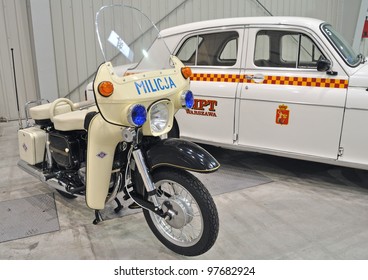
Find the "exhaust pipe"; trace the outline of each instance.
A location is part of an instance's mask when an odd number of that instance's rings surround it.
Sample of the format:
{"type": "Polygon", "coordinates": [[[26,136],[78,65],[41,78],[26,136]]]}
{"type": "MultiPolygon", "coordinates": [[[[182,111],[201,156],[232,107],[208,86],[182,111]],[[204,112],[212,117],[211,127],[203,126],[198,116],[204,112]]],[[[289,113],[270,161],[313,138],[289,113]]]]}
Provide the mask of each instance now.
{"type": "MultiPolygon", "coordinates": [[[[38,168],[34,166],[29,164],[23,160],[19,160],[17,164],[19,168],[44,183],[45,183],[51,188],[64,192],[77,196],[85,196],[80,194],[72,192],[67,192],[66,189],[67,185],[61,181],[56,179],[57,173],[47,174],[46,175],[38,168]]],[[[115,181],[113,186],[113,190],[111,194],[107,197],[106,202],[107,203],[112,201],[117,195],[120,189],[122,181],[122,176],[123,175],[119,174],[115,181]]],[[[79,188],[74,191],[78,192],[79,188]]],[[[85,188],[81,188],[80,190],[82,190],[85,188]]]]}
{"type": "Polygon", "coordinates": [[[46,182],[46,177],[37,167],[30,165],[23,160],[19,160],[17,164],[21,169],[27,173],[43,182],[46,182]]]}
{"type": "MultiPolygon", "coordinates": [[[[48,175],[43,174],[41,170],[34,166],[30,165],[23,160],[19,160],[17,164],[22,170],[34,177],[38,179],[42,182],[45,183],[51,188],[59,190],[63,192],[66,192],[66,188],[65,188],[67,185],[60,181],[52,177],[56,176],[52,174],[48,175]]],[[[72,194],[77,196],[79,195],[77,194],[72,194]]]]}

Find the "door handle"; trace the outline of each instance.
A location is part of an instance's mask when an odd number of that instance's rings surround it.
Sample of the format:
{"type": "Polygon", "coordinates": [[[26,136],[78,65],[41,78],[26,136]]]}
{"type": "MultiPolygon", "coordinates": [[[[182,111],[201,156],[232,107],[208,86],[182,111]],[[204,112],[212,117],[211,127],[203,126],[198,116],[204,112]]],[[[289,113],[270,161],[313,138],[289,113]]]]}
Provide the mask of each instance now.
{"type": "Polygon", "coordinates": [[[262,74],[257,74],[253,76],[252,79],[255,83],[262,83],[264,80],[264,75],[262,74]]]}

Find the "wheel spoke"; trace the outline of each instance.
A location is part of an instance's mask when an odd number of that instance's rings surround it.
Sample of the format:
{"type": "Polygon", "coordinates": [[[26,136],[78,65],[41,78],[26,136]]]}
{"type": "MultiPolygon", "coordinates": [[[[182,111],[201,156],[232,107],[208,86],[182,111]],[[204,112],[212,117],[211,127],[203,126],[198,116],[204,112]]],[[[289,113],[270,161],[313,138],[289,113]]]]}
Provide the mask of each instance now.
{"type": "Polygon", "coordinates": [[[193,239],[195,238],[196,234],[195,233],[195,229],[193,225],[191,224],[189,224],[187,225],[190,230],[191,228],[191,231],[192,235],[191,235],[193,239]]]}
{"type": "Polygon", "coordinates": [[[178,219],[171,222],[177,226],[183,223],[183,227],[173,227],[170,222],[157,215],[150,213],[158,228],[167,239],[182,246],[186,244],[185,246],[190,246],[190,244],[194,244],[201,236],[203,232],[203,225],[202,214],[196,201],[188,190],[186,189],[180,184],[174,181],[167,180],[163,180],[156,183],[156,186],[159,191],[158,192],[159,203],[162,205],[165,201],[169,201],[174,208],[178,210],[178,215],[172,219],[178,219]]]}

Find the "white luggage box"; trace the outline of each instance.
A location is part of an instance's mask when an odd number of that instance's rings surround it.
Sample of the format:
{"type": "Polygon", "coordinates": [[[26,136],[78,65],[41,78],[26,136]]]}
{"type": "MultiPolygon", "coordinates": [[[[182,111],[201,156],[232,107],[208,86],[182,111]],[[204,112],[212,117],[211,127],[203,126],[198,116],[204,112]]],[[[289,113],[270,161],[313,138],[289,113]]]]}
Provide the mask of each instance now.
{"type": "Polygon", "coordinates": [[[19,148],[20,158],[30,164],[34,165],[43,161],[45,149],[46,139],[46,135],[45,131],[39,128],[35,127],[32,127],[24,129],[18,131],[18,136],[19,148]]]}

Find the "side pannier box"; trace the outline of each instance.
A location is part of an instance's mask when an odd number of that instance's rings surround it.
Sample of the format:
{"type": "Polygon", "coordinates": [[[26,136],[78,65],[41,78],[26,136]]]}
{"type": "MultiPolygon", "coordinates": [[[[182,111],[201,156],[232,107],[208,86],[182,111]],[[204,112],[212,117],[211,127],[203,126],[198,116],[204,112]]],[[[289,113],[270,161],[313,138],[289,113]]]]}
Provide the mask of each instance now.
{"type": "Polygon", "coordinates": [[[34,127],[23,129],[18,131],[18,136],[19,150],[20,158],[25,161],[29,164],[34,165],[43,161],[45,149],[46,139],[46,132],[40,128],[34,127]]]}

